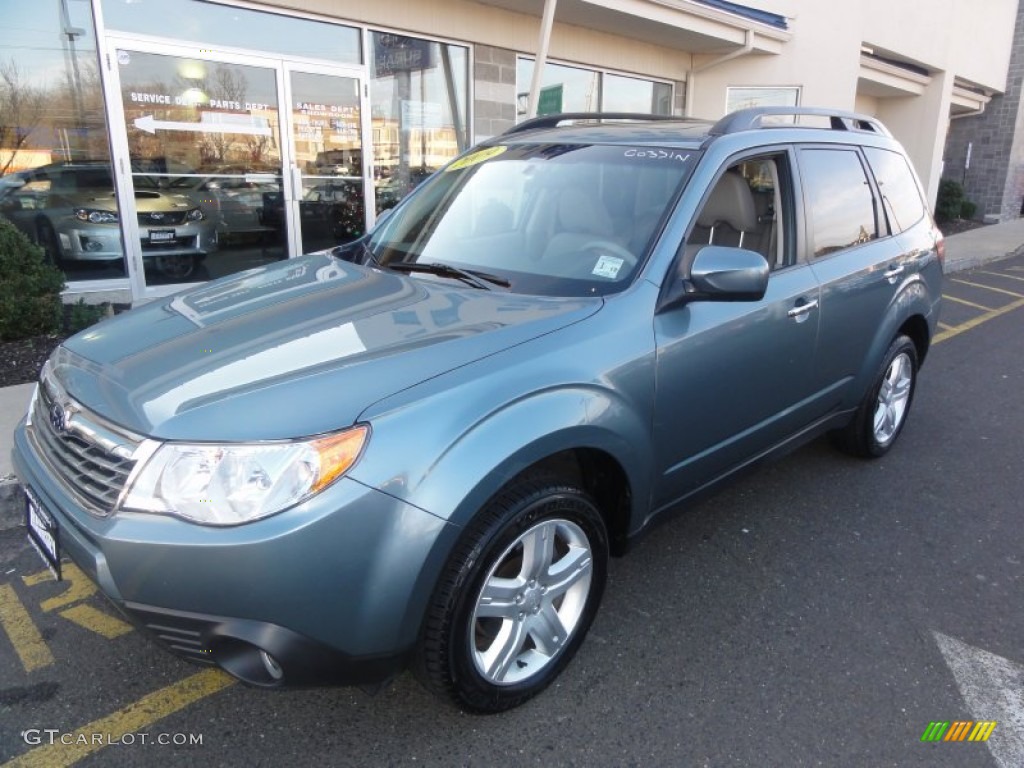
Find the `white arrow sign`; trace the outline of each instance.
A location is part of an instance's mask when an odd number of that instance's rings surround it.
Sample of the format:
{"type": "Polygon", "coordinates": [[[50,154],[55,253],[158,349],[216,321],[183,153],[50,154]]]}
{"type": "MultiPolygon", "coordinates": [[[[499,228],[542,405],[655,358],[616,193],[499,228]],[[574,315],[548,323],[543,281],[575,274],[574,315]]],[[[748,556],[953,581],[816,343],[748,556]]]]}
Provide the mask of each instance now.
{"type": "Polygon", "coordinates": [[[975,720],[998,721],[997,725],[986,743],[1000,768],[1019,768],[1024,765],[1024,665],[1018,664],[940,633],[932,633],[956,681],[965,702],[975,720]]]}
{"type": "Polygon", "coordinates": [[[136,128],[152,134],[159,130],[170,130],[209,133],[225,133],[263,135],[270,135],[270,126],[266,124],[220,122],[193,122],[171,121],[157,121],[151,114],[134,119],[134,124],[136,128]]]}

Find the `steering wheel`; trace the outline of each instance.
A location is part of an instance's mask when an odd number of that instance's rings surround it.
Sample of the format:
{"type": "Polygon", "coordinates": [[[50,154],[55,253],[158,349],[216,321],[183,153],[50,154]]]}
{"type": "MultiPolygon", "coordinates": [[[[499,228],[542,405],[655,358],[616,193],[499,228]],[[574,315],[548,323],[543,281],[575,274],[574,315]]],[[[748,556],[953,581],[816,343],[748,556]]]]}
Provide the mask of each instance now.
{"type": "Polygon", "coordinates": [[[634,254],[623,246],[611,240],[599,239],[595,239],[584,244],[579,250],[584,253],[594,253],[599,257],[603,255],[615,257],[622,260],[623,264],[615,275],[623,271],[622,267],[625,267],[625,273],[632,270],[638,265],[638,259],[634,254]]]}

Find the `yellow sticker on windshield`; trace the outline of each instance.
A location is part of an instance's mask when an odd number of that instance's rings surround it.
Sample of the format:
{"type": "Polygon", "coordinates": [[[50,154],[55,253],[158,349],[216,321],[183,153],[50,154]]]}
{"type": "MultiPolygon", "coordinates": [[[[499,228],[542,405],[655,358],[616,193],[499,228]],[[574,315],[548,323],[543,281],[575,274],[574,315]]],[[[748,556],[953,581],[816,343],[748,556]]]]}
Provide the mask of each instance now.
{"type": "Polygon", "coordinates": [[[465,156],[446,167],[444,171],[448,172],[458,170],[475,165],[490,159],[499,155],[506,151],[507,146],[492,146],[494,147],[485,148],[465,156]]]}

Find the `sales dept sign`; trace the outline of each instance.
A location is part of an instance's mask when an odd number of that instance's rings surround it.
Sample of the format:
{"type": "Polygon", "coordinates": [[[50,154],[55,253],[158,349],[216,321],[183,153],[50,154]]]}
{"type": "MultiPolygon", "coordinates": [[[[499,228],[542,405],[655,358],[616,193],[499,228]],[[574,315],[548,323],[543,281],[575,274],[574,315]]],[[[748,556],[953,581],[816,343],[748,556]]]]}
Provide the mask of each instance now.
{"type": "Polygon", "coordinates": [[[379,35],[374,53],[374,71],[373,76],[377,78],[391,76],[398,72],[424,70],[434,67],[433,52],[433,42],[394,35],[379,35]]]}

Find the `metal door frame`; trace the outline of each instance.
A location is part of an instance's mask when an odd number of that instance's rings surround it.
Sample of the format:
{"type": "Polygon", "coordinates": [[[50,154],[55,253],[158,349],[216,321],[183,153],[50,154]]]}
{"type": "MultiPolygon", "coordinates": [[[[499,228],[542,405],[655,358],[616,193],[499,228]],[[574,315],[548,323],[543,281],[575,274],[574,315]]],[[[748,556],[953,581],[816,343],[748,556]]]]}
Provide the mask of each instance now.
{"type": "Polygon", "coordinates": [[[134,191],[120,77],[117,65],[117,52],[121,50],[269,69],[274,72],[277,91],[282,170],[282,191],[285,200],[286,244],[289,259],[300,255],[301,235],[298,214],[298,198],[301,194],[301,184],[296,189],[297,168],[293,154],[293,130],[291,114],[291,86],[288,76],[291,72],[323,74],[356,79],[359,88],[363,183],[367,228],[372,221],[374,206],[372,175],[372,156],[367,69],[365,65],[325,64],[256,51],[248,52],[202,49],[182,43],[109,32],[99,40],[104,95],[108,108],[111,155],[126,264],[133,301],[143,301],[168,295],[202,283],[180,283],[150,286],[146,283],[134,191]]]}

